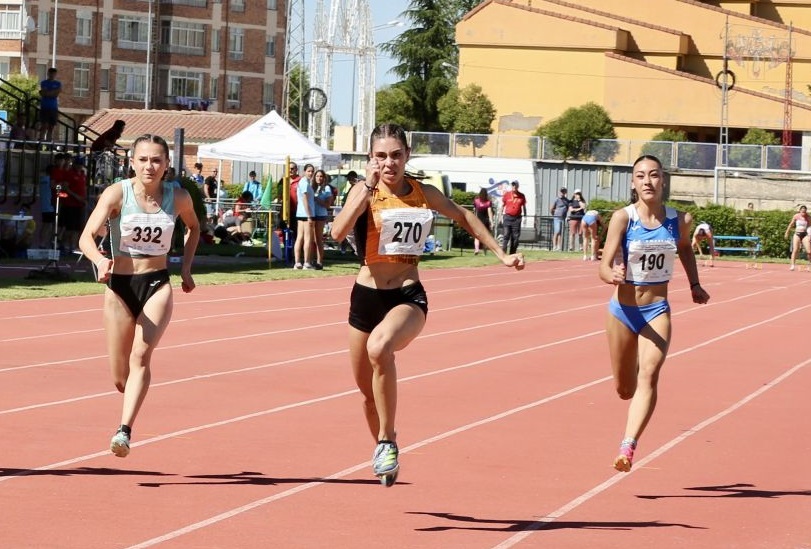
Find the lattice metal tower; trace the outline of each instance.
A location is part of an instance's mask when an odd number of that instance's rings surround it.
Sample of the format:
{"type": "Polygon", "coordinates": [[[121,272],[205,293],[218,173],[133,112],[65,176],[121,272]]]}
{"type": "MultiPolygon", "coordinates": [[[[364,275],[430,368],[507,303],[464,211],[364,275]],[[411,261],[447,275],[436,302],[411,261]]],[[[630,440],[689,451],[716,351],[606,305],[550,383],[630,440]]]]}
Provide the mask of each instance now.
{"type": "Polygon", "coordinates": [[[304,24],[304,0],[287,0],[287,31],[286,35],[283,92],[283,99],[282,114],[289,123],[301,131],[305,126],[305,111],[303,107],[303,97],[307,90],[302,89],[305,83],[302,77],[305,69],[304,24]],[[297,78],[291,78],[295,72],[299,72],[297,78]],[[291,115],[295,115],[295,119],[291,119],[291,115]]]}
{"type": "Polygon", "coordinates": [[[327,147],[330,135],[333,63],[335,53],[353,56],[352,90],[355,130],[355,151],[365,150],[364,142],[374,125],[375,117],[375,69],[376,53],[373,38],[372,20],[368,0],[329,0],[329,14],[324,10],[325,0],[317,0],[310,69],[311,86],[323,90],[327,96],[326,107],[310,114],[308,136],[322,146],[327,147]]]}

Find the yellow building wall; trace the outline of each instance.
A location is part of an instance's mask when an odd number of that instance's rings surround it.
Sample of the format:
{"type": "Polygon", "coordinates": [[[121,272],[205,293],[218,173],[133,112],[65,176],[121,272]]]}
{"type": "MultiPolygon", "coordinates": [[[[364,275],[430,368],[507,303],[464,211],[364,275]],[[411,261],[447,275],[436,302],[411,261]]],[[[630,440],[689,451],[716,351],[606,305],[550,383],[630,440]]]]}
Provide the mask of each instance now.
{"type": "MultiPolygon", "coordinates": [[[[459,87],[472,83],[480,84],[497,109],[495,132],[531,133],[539,125],[561,115],[567,109],[592,101],[607,108],[622,139],[648,139],[664,127],[699,128],[699,133],[712,135],[720,124],[721,92],[716,85],[604,56],[605,51],[625,52],[603,46],[612,42],[608,29],[632,28],[629,44],[645,43],[637,24],[617,20],[613,27],[603,15],[595,28],[585,22],[590,14],[583,12],[576,17],[568,6],[565,14],[575,22],[537,12],[555,4],[542,0],[533,0],[534,10],[526,8],[530,0],[514,0],[514,6],[500,0],[491,0],[472,12],[457,27],[457,42],[460,47],[459,87]],[[499,44],[509,35],[513,42],[506,47],[499,44]],[[590,29],[580,37],[574,38],[572,33],[590,29]]],[[[712,80],[723,67],[724,35],[730,20],[732,44],[747,45],[756,57],[730,56],[729,67],[736,75],[736,89],[729,94],[729,127],[782,130],[784,114],[785,65],[775,53],[786,30],[744,17],[673,0],[569,0],[580,5],[668,28],[677,28],[688,34],[694,46],[691,54],[680,57],[684,70],[712,80]],[[747,89],[773,96],[773,100],[739,92],[747,89]]],[[[811,79],[811,32],[802,29],[792,34],[794,82],[793,130],[811,131],[811,96],[806,88],[811,79]]],[[[673,70],[679,57],[662,52],[662,47],[655,51],[642,51],[645,62],[673,70]]],[[[803,13],[811,18],[811,4],[803,13]]],[[[651,29],[649,37],[663,31],[651,29]]],[[[612,41],[621,46],[622,39],[612,41]]]]}

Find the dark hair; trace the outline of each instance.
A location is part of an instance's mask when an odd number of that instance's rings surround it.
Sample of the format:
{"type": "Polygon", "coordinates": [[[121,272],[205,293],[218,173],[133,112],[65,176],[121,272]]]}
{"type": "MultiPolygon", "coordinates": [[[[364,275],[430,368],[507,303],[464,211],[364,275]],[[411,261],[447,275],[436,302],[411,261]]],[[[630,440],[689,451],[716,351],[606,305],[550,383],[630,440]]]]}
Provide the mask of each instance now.
{"type": "Polygon", "coordinates": [[[371,133],[369,141],[369,154],[372,150],[374,141],[378,139],[383,139],[388,137],[392,137],[398,140],[406,149],[410,149],[407,138],[406,131],[402,126],[392,123],[385,123],[377,126],[371,133]]]}
{"type": "Polygon", "coordinates": [[[350,170],[346,175],[347,180],[355,178],[355,180],[358,176],[357,172],[354,170],[350,170]]]}
{"type": "Polygon", "coordinates": [[[143,134],[135,139],[133,143],[132,148],[133,153],[139,144],[143,142],[158,144],[163,149],[166,159],[168,160],[170,156],[169,148],[167,143],[162,137],[152,134],[143,134]]]}
{"type": "Polygon", "coordinates": [[[194,168],[202,170],[203,168],[203,164],[199,162],[197,162],[194,164],[194,168]]]}
{"type": "Polygon", "coordinates": [[[241,198],[248,201],[252,201],[254,197],[251,191],[246,190],[241,193],[241,198]]]}
{"type": "Polygon", "coordinates": [[[254,177],[257,175],[255,171],[251,170],[248,175],[254,177]]]}
{"type": "Polygon", "coordinates": [[[480,200],[485,200],[489,198],[489,196],[488,192],[486,188],[482,187],[479,192],[478,196],[480,200]]]}

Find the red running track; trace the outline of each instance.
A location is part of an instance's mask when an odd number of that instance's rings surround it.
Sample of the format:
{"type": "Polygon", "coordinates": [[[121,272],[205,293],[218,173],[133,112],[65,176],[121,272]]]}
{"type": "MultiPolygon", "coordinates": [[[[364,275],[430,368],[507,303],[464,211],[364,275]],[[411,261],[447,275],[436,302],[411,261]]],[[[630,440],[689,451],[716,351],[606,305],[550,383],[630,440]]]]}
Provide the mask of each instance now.
{"type": "Polygon", "coordinates": [[[811,273],[789,271],[783,265],[751,270],[736,262],[701,269],[702,281],[712,296],[709,306],[692,305],[683,274],[671,284],[674,338],[661,380],[659,406],[638,450],[633,472],[617,474],[611,466],[624,427],[627,404],[614,396],[603,326],[611,288],[598,280],[595,263],[575,261],[534,262],[519,274],[500,267],[422,271],[431,309],[424,334],[398,355],[401,474],[396,486],[386,489],[370,474],[371,440],[347,363],[346,320],[351,279],[343,277],[201,287],[188,296],[177,291],[174,319],[153,359],[153,384],[135,429],[133,451],[125,460],[110,455],[106,447],[119,418],[121,398],[110,382],[101,327],[101,296],[0,303],[0,502],[0,548],[370,548],[384,546],[410,548],[573,548],[658,547],[811,548],[811,441],[806,430],[811,412],[811,353],[805,344],[811,313],[811,273]]]}

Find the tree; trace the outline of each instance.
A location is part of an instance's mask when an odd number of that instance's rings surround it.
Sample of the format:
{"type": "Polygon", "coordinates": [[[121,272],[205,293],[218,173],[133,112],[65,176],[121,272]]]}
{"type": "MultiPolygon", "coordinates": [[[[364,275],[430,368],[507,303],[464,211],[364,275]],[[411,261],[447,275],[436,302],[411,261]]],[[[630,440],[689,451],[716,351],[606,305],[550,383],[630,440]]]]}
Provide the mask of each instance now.
{"type": "Polygon", "coordinates": [[[28,99],[35,98],[39,98],[39,81],[33,77],[16,73],[8,76],[5,82],[0,83],[0,89],[2,89],[2,93],[0,93],[0,109],[4,110],[8,113],[9,121],[14,123],[18,114],[23,116],[24,121],[33,124],[35,120],[31,119],[35,116],[34,112],[28,112],[29,105],[28,99]]]}
{"type": "Polygon", "coordinates": [[[295,127],[302,133],[307,133],[309,126],[309,114],[305,107],[302,113],[301,108],[305,98],[300,94],[306,94],[310,87],[310,80],[308,72],[299,64],[295,64],[290,71],[290,78],[289,117],[288,122],[295,127]]]}
{"type": "Polygon", "coordinates": [[[752,145],[748,147],[730,147],[728,158],[728,165],[733,167],[750,168],[760,168],[762,164],[762,155],[764,146],[777,145],[781,145],[781,140],[772,132],[758,128],[750,128],[739,144],[746,145],[752,145]]]}
{"type": "Polygon", "coordinates": [[[662,163],[665,167],[673,165],[672,161],[673,153],[673,143],[682,142],[688,142],[688,135],[683,130],[667,129],[654,135],[650,142],[645,143],[641,148],[641,155],[651,155],[659,158],[662,163]]]}
{"type": "Polygon", "coordinates": [[[457,143],[464,145],[472,145],[475,153],[475,148],[484,146],[488,140],[487,134],[491,133],[492,124],[496,116],[496,110],[493,104],[483,92],[482,87],[472,83],[460,91],[457,87],[452,87],[437,103],[439,121],[445,131],[463,134],[457,137],[457,143]]]}
{"type": "Polygon", "coordinates": [[[397,84],[384,87],[377,91],[376,96],[376,125],[387,122],[399,124],[407,130],[412,130],[417,127],[418,121],[411,117],[409,113],[413,112],[413,105],[410,96],[407,91],[397,84]]]}
{"type": "Polygon", "coordinates": [[[410,109],[403,115],[417,122],[413,130],[426,131],[441,131],[436,104],[453,86],[445,64],[457,65],[458,50],[455,44],[455,26],[465,9],[474,2],[470,0],[412,0],[407,10],[400,15],[411,22],[409,28],[393,40],[382,45],[381,49],[398,62],[390,71],[402,80],[396,85],[409,97],[410,109]]]}
{"type": "MultiPolygon", "coordinates": [[[[550,141],[556,153],[567,159],[577,159],[586,158],[593,155],[589,149],[591,140],[606,139],[616,139],[616,134],[611,120],[604,108],[592,102],[590,102],[580,107],[573,107],[568,109],[559,117],[541,126],[534,134],[540,137],[546,138],[550,141]]],[[[601,151],[600,156],[602,160],[607,160],[614,156],[617,152],[601,151]]]]}

